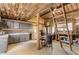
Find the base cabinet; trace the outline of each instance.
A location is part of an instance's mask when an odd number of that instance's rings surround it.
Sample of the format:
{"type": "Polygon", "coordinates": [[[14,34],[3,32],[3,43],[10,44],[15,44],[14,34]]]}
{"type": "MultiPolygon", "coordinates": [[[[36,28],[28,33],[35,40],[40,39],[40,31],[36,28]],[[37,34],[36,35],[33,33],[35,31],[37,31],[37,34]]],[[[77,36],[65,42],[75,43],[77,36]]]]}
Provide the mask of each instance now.
{"type": "Polygon", "coordinates": [[[29,37],[29,33],[12,33],[14,34],[9,34],[8,44],[9,42],[9,44],[22,42],[28,41],[30,38],[29,37]]]}
{"type": "Polygon", "coordinates": [[[1,35],[0,38],[0,54],[3,53],[5,53],[7,51],[8,45],[8,35],[1,35]]]}

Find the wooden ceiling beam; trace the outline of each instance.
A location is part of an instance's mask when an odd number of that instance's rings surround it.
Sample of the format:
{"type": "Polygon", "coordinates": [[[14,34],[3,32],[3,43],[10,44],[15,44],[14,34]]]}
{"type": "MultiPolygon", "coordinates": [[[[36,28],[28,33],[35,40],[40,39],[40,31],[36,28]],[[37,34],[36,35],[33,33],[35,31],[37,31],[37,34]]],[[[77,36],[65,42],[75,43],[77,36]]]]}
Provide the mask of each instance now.
{"type": "Polygon", "coordinates": [[[74,8],[72,4],[71,3],[70,7],[71,5],[72,11],[74,8]]]}
{"type": "MultiPolygon", "coordinates": [[[[48,14],[50,11],[48,7],[47,11],[44,11],[42,12],[43,14],[40,13],[40,17],[41,16],[48,14]],[[44,12],[45,12],[45,13],[44,14],[44,12]]],[[[57,8],[61,8],[61,5],[57,7],[57,8]]],[[[54,8],[51,7],[52,11],[53,11],[54,8]]],[[[63,5],[65,5],[65,6],[69,4],[69,3],[63,5]]]]}
{"type": "Polygon", "coordinates": [[[46,11],[45,11],[42,13],[40,13],[40,16],[43,16],[49,13],[51,11],[48,10],[46,11]]]}
{"type": "Polygon", "coordinates": [[[76,3],[77,8],[79,11],[78,3],[76,3]]]}
{"type": "Polygon", "coordinates": [[[69,12],[69,7],[67,5],[66,7],[69,12]]]}
{"type": "MultiPolygon", "coordinates": [[[[65,13],[68,14],[79,10],[77,9],[73,10],[65,13]]],[[[59,14],[61,15],[55,16],[55,18],[59,18],[59,17],[63,16],[63,14],[59,14]]]]}

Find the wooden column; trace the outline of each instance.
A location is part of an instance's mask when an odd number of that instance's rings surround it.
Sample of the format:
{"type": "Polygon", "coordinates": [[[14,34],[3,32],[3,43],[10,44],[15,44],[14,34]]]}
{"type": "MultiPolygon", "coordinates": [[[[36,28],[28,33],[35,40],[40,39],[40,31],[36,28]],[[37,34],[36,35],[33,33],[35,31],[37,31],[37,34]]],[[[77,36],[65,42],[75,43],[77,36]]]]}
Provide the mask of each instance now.
{"type": "Polygon", "coordinates": [[[47,39],[48,30],[47,21],[45,19],[44,23],[45,29],[45,39],[47,39]]]}
{"type": "MultiPolygon", "coordinates": [[[[57,33],[58,29],[57,31],[57,26],[56,21],[54,17],[53,12],[50,7],[50,11],[52,16],[53,23],[55,27],[55,32],[57,33]]],[[[57,40],[57,35],[55,36],[55,40],[57,40]]]]}
{"type": "Polygon", "coordinates": [[[54,15],[51,8],[50,7],[50,11],[52,16],[53,22],[55,26],[56,36],[55,35],[55,40],[59,40],[60,41],[60,45],[62,49],[63,48],[62,43],[60,39],[57,27],[57,23],[55,17],[54,19],[54,15]]]}
{"type": "Polygon", "coordinates": [[[1,16],[0,18],[0,23],[1,21],[1,16]]]}
{"type": "Polygon", "coordinates": [[[73,28],[73,33],[76,33],[76,19],[73,18],[72,21],[73,21],[72,25],[73,27],[72,30],[73,28]]]}
{"type": "Polygon", "coordinates": [[[69,43],[70,49],[71,51],[72,49],[72,45],[71,44],[72,40],[71,40],[69,31],[67,22],[67,18],[64,5],[63,6],[63,2],[61,5],[62,5],[63,12],[63,16],[65,21],[68,34],[69,43]]]}
{"type": "Polygon", "coordinates": [[[37,48],[39,51],[40,47],[40,35],[39,31],[40,33],[39,28],[39,14],[36,15],[37,25],[37,35],[36,33],[37,37],[37,48]]]}
{"type": "Polygon", "coordinates": [[[53,22],[54,21],[50,20],[50,31],[52,35],[52,30],[53,22]]]}
{"type": "Polygon", "coordinates": [[[46,28],[46,36],[48,33],[48,26],[44,27],[46,28]]]}

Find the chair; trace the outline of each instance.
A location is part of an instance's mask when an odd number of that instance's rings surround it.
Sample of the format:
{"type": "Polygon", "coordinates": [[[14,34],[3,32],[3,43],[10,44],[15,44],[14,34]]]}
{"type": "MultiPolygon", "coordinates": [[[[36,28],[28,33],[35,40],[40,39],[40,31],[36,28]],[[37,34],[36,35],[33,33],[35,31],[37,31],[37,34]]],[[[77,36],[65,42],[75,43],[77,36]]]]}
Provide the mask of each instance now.
{"type": "Polygon", "coordinates": [[[45,36],[41,36],[40,40],[42,48],[43,47],[46,45],[46,41],[44,37],[45,36]]]}
{"type": "Polygon", "coordinates": [[[51,48],[52,51],[53,47],[52,49],[53,46],[52,45],[52,41],[53,39],[51,34],[49,34],[47,35],[46,44],[46,49],[49,48],[51,48]]]}

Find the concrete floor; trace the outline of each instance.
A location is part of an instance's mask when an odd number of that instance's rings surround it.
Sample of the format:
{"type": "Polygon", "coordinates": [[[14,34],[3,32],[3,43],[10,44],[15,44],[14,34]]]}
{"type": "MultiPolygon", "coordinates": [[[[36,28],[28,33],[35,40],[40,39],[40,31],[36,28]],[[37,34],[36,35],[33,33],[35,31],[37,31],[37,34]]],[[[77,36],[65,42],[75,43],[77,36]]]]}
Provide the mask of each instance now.
{"type": "Polygon", "coordinates": [[[14,44],[10,44],[8,47],[8,50],[6,54],[9,55],[78,55],[79,53],[79,45],[74,45],[73,47],[73,51],[70,51],[69,46],[70,45],[63,44],[64,48],[61,48],[59,42],[55,41],[53,43],[53,50],[49,49],[51,48],[45,49],[47,48],[42,48],[41,50],[37,50],[36,47],[36,40],[30,40],[32,41],[23,42],[14,44]]]}

